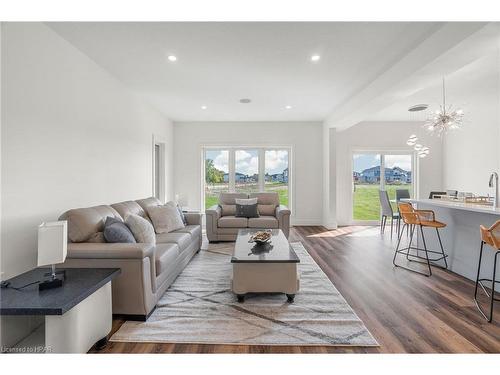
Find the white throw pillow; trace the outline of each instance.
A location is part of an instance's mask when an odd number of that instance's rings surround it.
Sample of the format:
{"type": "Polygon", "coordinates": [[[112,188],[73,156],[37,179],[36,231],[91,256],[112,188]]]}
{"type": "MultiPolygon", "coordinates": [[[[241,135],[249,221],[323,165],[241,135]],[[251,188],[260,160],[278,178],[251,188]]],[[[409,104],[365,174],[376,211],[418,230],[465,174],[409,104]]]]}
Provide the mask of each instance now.
{"type": "Polygon", "coordinates": [[[154,229],[151,223],[147,220],[140,216],[133,214],[131,214],[126,217],[125,224],[128,226],[137,242],[137,243],[141,243],[156,244],[156,238],[154,229]]]}
{"type": "Polygon", "coordinates": [[[237,198],[236,197],[235,202],[236,204],[243,205],[252,205],[257,204],[258,198],[241,199],[237,198]]]}
{"type": "Polygon", "coordinates": [[[174,231],[178,229],[184,228],[185,226],[177,208],[174,203],[170,202],[162,206],[154,206],[147,209],[148,214],[152,221],[156,233],[166,233],[174,231]]]}

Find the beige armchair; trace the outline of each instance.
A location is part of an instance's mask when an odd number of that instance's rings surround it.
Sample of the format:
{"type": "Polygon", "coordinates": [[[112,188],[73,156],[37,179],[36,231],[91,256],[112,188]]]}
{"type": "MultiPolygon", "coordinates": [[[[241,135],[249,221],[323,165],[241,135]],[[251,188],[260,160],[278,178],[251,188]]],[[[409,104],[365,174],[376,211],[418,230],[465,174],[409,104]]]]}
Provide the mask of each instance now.
{"type": "Polygon", "coordinates": [[[287,238],[289,237],[290,219],[290,210],[285,206],[279,204],[279,197],[278,193],[271,192],[269,193],[254,193],[250,194],[242,193],[221,193],[219,197],[219,204],[212,207],[206,210],[206,231],[209,242],[226,241],[235,241],[237,236],[238,230],[244,228],[269,229],[281,229],[287,238]],[[256,218],[243,218],[235,216],[236,208],[235,198],[257,198],[258,209],[260,217],[256,218]]]}

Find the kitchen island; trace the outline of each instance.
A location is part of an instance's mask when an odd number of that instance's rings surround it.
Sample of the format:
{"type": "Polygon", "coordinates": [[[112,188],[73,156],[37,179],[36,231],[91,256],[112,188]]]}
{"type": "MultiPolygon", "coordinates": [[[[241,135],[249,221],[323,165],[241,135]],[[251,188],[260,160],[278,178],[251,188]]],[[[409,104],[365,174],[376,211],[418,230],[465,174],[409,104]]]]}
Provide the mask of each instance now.
{"type": "MultiPolygon", "coordinates": [[[[483,225],[487,228],[500,219],[500,209],[491,206],[438,199],[408,199],[417,209],[434,210],[436,220],[446,223],[447,227],[440,230],[445,253],[448,257],[448,269],[453,272],[475,281],[476,277],[481,239],[479,225],[483,225]]],[[[481,274],[491,276],[493,265],[493,252],[488,248],[484,248],[481,274]]],[[[438,239],[435,231],[430,229],[424,229],[425,238],[428,249],[433,250],[439,249],[438,239]]],[[[422,241],[418,237],[418,246],[422,248],[422,241]]]]}

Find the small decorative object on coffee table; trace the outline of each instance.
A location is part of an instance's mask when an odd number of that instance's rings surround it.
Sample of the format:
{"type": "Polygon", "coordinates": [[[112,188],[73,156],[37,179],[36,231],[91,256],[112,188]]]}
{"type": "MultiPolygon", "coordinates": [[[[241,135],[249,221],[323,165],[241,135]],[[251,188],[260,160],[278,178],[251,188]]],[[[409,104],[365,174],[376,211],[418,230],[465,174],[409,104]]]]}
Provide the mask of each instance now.
{"type": "Polygon", "coordinates": [[[254,242],[258,244],[264,244],[270,242],[270,241],[272,237],[272,233],[269,229],[265,231],[258,231],[254,233],[256,234],[251,235],[249,239],[249,242],[254,242]]]}
{"type": "Polygon", "coordinates": [[[295,295],[299,289],[299,278],[297,265],[300,261],[281,230],[275,229],[265,231],[253,229],[239,229],[233,256],[231,262],[233,266],[232,289],[237,296],[239,302],[244,302],[245,294],[250,293],[285,293],[289,303],[293,302],[295,295]],[[254,243],[256,237],[264,242],[260,244],[254,243]]]}

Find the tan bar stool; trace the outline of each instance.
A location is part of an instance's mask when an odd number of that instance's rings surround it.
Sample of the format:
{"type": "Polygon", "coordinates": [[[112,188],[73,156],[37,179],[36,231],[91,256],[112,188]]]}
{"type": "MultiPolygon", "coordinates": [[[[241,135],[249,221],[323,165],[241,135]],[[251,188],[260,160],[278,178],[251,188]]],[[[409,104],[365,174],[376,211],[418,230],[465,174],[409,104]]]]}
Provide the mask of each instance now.
{"type": "Polygon", "coordinates": [[[480,226],[481,238],[480,254],[479,259],[476,282],[475,286],[474,299],[476,305],[479,311],[488,322],[492,322],[493,314],[494,301],[500,301],[500,299],[495,298],[495,284],[500,282],[500,281],[496,281],[496,273],[497,259],[500,252],[500,220],[497,220],[490,228],[486,228],[482,225],[480,226]],[[492,279],[488,279],[480,278],[480,273],[482,258],[484,244],[486,244],[493,248],[495,251],[492,279]],[[477,296],[478,286],[480,286],[484,292],[490,299],[490,312],[488,317],[480,306],[477,296]],[[491,296],[487,291],[482,282],[485,281],[491,282],[491,296]]]}
{"type": "Polygon", "coordinates": [[[444,261],[445,266],[440,268],[447,269],[447,259],[448,255],[445,254],[438,229],[446,227],[446,224],[435,220],[435,215],[433,211],[429,210],[415,210],[411,204],[402,202],[398,204],[400,214],[404,224],[399,236],[393,260],[394,266],[403,268],[413,272],[428,276],[432,276],[431,262],[444,261]],[[439,242],[441,251],[436,251],[427,249],[423,228],[435,228],[439,242]],[[398,254],[405,254],[407,260],[419,263],[426,264],[428,268],[428,274],[408,267],[406,267],[396,264],[396,258],[398,254]],[[404,232],[405,226],[410,229],[410,240],[407,248],[398,249],[404,232]],[[415,229],[418,227],[420,230],[424,249],[412,246],[415,229]],[[430,259],[429,254],[439,254],[439,257],[430,259]],[[425,257],[420,256],[420,251],[424,251],[425,257]],[[416,254],[409,251],[416,250],[416,254]],[[424,260],[424,262],[420,261],[419,259],[424,260]]]}

